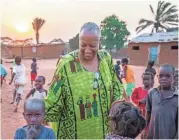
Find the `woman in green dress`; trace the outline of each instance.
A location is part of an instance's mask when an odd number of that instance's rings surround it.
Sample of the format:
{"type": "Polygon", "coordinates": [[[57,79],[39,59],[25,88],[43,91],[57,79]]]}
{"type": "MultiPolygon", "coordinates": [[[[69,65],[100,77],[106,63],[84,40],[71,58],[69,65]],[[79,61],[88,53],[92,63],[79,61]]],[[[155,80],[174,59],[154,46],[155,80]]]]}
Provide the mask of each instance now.
{"type": "Polygon", "coordinates": [[[99,50],[100,40],[101,34],[99,26],[96,23],[88,22],[82,26],[79,35],[79,50],[78,50],[66,55],[58,62],[56,71],[48,92],[47,98],[45,99],[46,109],[46,113],[45,122],[51,122],[53,130],[54,130],[58,139],[100,139],[105,138],[105,136],[109,131],[108,115],[112,102],[122,99],[123,95],[123,88],[122,84],[118,79],[114,69],[113,61],[110,55],[105,51],[99,50]]]}

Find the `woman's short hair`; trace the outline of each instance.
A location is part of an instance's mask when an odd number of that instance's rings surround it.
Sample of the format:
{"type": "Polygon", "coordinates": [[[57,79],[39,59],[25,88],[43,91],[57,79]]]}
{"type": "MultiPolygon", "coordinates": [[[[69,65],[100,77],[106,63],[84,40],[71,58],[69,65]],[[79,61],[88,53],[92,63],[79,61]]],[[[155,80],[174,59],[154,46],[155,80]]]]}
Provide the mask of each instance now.
{"type": "Polygon", "coordinates": [[[81,36],[82,33],[86,32],[93,33],[99,37],[100,38],[101,37],[101,33],[100,28],[96,23],[92,22],[88,22],[86,23],[81,27],[79,36],[81,36]]]}
{"type": "Polygon", "coordinates": [[[116,133],[121,136],[131,138],[136,138],[141,131],[145,128],[146,124],[146,122],[143,116],[142,115],[140,110],[131,103],[123,102],[124,103],[120,103],[113,105],[116,106],[115,111],[113,109],[113,113],[110,112],[110,119],[114,121],[115,121],[116,125],[116,133]]]}

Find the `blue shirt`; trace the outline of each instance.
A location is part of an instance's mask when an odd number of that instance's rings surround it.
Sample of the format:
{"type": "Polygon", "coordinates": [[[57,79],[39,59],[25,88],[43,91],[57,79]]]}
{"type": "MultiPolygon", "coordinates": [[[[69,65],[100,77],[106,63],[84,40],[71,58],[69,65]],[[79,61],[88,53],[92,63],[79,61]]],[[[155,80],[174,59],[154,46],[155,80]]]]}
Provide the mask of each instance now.
{"type": "Polygon", "coordinates": [[[6,70],[2,64],[0,64],[1,71],[0,72],[0,76],[1,76],[5,77],[7,74],[6,70]]]}
{"type": "MultiPolygon", "coordinates": [[[[54,131],[50,128],[44,127],[46,126],[42,126],[40,134],[37,138],[38,139],[56,139],[56,137],[54,131]]],[[[24,127],[17,129],[15,134],[14,139],[26,139],[26,132],[24,128],[27,126],[24,126],[24,127]]]]}

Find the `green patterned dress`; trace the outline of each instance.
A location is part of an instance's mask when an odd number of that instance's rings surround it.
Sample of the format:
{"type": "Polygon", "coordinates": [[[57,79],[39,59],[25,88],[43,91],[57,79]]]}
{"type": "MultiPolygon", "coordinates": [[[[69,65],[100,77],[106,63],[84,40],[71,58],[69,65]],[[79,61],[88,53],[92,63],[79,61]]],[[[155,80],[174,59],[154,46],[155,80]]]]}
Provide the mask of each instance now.
{"type": "Polygon", "coordinates": [[[109,131],[108,116],[111,104],[114,101],[122,99],[123,91],[123,86],[117,78],[114,68],[113,62],[111,56],[107,52],[103,51],[98,51],[99,63],[99,77],[97,81],[97,88],[94,89],[93,86],[95,78],[95,72],[89,72],[79,63],[78,58],[78,50],[69,54],[64,57],[58,62],[56,71],[53,80],[49,89],[47,97],[45,99],[46,109],[46,113],[45,120],[52,123],[52,127],[55,132],[58,139],[103,139],[109,131]]]}

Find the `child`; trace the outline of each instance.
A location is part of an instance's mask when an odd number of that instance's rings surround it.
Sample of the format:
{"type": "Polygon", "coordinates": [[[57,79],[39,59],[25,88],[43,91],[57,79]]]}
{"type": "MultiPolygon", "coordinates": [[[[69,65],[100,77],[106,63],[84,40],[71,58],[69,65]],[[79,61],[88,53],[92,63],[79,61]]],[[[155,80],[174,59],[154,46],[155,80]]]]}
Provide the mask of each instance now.
{"type": "Polygon", "coordinates": [[[154,77],[156,75],[156,71],[153,67],[155,63],[155,61],[151,61],[149,60],[147,64],[147,68],[146,68],[145,72],[149,72],[153,73],[154,77]]]}
{"type": "Polygon", "coordinates": [[[115,70],[118,76],[120,76],[120,70],[121,72],[120,63],[119,59],[116,63],[115,68],[115,70]]]}
{"type": "Polygon", "coordinates": [[[174,81],[173,86],[177,87],[178,89],[178,70],[175,70],[174,77],[174,81]]]}
{"type": "Polygon", "coordinates": [[[145,127],[145,120],[141,114],[140,110],[136,107],[130,103],[125,103],[127,102],[117,103],[119,102],[115,103],[114,103],[110,111],[110,112],[109,116],[110,120],[111,133],[106,136],[106,139],[135,139],[139,134],[145,127]]]}
{"type": "Polygon", "coordinates": [[[21,128],[17,129],[15,135],[14,139],[56,139],[56,137],[54,131],[50,128],[48,128],[42,125],[42,122],[44,118],[45,112],[45,104],[43,100],[35,98],[31,98],[31,99],[26,100],[24,104],[24,110],[23,114],[25,121],[26,119],[27,124],[21,128]]]}
{"type": "Polygon", "coordinates": [[[3,63],[2,58],[1,61],[1,65],[0,63],[1,71],[0,69],[1,82],[1,88],[3,84],[3,80],[4,82],[6,75],[7,77],[7,72],[5,68],[2,63],[3,63]]]}
{"type": "Polygon", "coordinates": [[[21,65],[21,58],[20,56],[16,56],[15,59],[16,66],[13,68],[13,72],[11,80],[9,84],[11,85],[14,79],[15,90],[13,96],[13,102],[10,104],[13,104],[16,100],[16,106],[14,112],[17,112],[17,110],[19,103],[21,99],[21,95],[23,94],[24,87],[26,82],[25,73],[25,67],[22,63],[21,65]]]}
{"type": "Polygon", "coordinates": [[[128,62],[129,62],[127,58],[123,58],[122,61],[123,73],[122,78],[124,78],[127,84],[126,89],[126,93],[128,97],[129,99],[131,95],[134,87],[135,87],[135,82],[133,70],[131,68],[128,64],[128,62]]]}
{"type": "Polygon", "coordinates": [[[174,78],[174,74],[175,70],[174,67],[168,64],[164,64],[166,65],[162,65],[159,69],[159,75],[158,77],[160,86],[158,88],[154,88],[150,90],[146,100],[146,115],[147,127],[149,124],[149,128],[148,135],[146,135],[146,128],[143,134],[143,138],[152,139],[178,139],[178,89],[172,86],[174,78]]]}
{"type": "Polygon", "coordinates": [[[31,65],[31,83],[33,89],[33,83],[35,80],[37,76],[37,62],[36,58],[33,58],[32,61],[33,61],[31,65]]]}
{"type": "Polygon", "coordinates": [[[43,76],[38,76],[35,81],[35,88],[34,88],[27,94],[26,99],[27,99],[31,96],[34,98],[38,98],[43,100],[46,96],[47,95],[47,91],[43,88],[43,86],[45,83],[45,77],[43,76]]]}
{"type": "Polygon", "coordinates": [[[143,83],[143,87],[141,87],[135,88],[132,94],[131,98],[135,105],[139,107],[142,112],[142,114],[145,118],[145,112],[146,98],[148,94],[148,91],[151,89],[154,82],[154,76],[153,74],[149,72],[145,72],[142,76],[143,83]]]}

